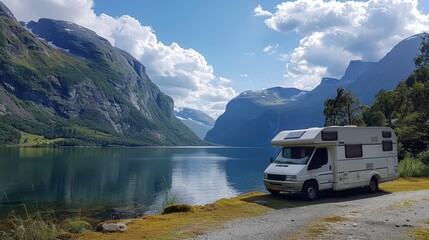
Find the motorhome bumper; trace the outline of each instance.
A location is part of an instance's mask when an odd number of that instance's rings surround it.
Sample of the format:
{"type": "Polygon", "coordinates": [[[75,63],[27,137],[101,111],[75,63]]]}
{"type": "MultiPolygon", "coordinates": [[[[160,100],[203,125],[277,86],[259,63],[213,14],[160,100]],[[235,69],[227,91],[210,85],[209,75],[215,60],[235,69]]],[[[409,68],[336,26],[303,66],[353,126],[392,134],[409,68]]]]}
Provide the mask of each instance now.
{"type": "Polygon", "coordinates": [[[264,180],[265,187],[270,190],[286,192],[301,192],[303,186],[303,182],[293,182],[285,181],[287,182],[274,181],[270,181],[264,180]]]}

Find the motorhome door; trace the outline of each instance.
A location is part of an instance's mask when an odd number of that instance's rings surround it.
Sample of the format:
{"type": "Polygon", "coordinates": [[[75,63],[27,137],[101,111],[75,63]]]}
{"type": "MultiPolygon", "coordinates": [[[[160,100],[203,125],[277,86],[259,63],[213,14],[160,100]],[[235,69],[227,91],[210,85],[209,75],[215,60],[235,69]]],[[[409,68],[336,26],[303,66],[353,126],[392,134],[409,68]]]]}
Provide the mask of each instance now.
{"type": "Polygon", "coordinates": [[[333,182],[333,177],[332,162],[329,157],[328,154],[327,148],[317,148],[308,166],[308,169],[311,176],[319,182],[319,190],[329,189],[332,188],[333,182]]]}

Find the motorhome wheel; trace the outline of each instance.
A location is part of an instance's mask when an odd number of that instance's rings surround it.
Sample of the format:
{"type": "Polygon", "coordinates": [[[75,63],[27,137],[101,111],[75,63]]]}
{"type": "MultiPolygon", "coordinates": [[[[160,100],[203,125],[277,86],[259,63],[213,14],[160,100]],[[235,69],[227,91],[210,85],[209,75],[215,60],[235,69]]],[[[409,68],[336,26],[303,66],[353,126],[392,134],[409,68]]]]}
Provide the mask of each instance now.
{"type": "Polygon", "coordinates": [[[378,181],[376,177],[372,177],[369,184],[368,189],[369,192],[372,193],[376,193],[378,190],[378,181]]]}
{"type": "Polygon", "coordinates": [[[316,183],[312,181],[309,181],[304,184],[302,191],[302,196],[305,200],[312,201],[318,198],[319,192],[318,187],[316,183]]]}

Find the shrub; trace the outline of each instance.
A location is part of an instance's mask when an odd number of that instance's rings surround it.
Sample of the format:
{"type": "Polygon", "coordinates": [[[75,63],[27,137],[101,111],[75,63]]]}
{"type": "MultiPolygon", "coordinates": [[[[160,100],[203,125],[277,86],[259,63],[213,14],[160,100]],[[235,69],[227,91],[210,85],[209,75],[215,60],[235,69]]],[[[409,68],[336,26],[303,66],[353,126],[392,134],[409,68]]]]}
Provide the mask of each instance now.
{"type": "Polygon", "coordinates": [[[69,218],[64,221],[63,226],[66,231],[70,233],[81,233],[92,228],[90,224],[87,222],[79,218],[69,218]]]}
{"type": "Polygon", "coordinates": [[[417,159],[421,160],[425,165],[429,165],[429,150],[425,150],[427,151],[424,151],[420,153],[417,155],[417,159]]]}
{"type": "Polygon", "coordinates": [[[400,177],[429,177],[429,166],[424,164],[420,159],[410,158],[412,157],[406,157],[406,158],[399,162],[398,168],[400,177]]]}
{"type": "Polygon", "coordinates": [[[187,204],[172,204],[165,207],[163,213],[161,214],[166,214],[178,212],[191,212],[193,207],[187,204]]]}
{"type": "Polygon", "coordinates": [[[169,205],[178,204],[180,200],[178,194],[169,189],[168,188],[167,180],[164,178],[161,184],[163,190],[163,194],[161,200],[157,204],[156,203],[157,207],[156,211],[161,214],[163,213],[165,208],[169,205]]]}

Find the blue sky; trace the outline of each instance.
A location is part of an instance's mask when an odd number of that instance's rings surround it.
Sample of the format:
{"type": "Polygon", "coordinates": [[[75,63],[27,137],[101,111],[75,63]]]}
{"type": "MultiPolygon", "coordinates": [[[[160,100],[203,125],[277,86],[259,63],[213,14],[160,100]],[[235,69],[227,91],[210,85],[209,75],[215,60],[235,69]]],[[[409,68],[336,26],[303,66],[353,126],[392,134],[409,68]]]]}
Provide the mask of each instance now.
{"type": "Polygon", "coordinates": [[[309,90],[318,85],[322,77],[341,77],[350,60],[377,61],[401,40],[414,34],[429,30],[429,0],[363,0],[357,1],[341,0],[272,0],[268,1],[252,0],[173,0],[127,0],[3,0],[19,20],[25,21],[36,20],[43,17],[70,21],[93,30],[110,41],[114,45],[129,52],[146,66],[149,76],[164,92],[173,97],[176,106],[196,108],[217,117],[223,112],[228,101],[245,90],[259,90],[275,86],[292,87],[309,90]]]}
{"type": "MultiPolygon", "coordinates": [[[[300,38],[293,34],[286,34],[273,31],[267,27],[261,19],[253,16],[254,8],[261,2],[256,0],[240,0],[234,1],[226,0],[210,1],[192,0],[182,1],[152,0],[146,1],[132,0],[125,3],[119,0],[96,0],[94,9],[97,14],[106,13],[112,16],[130,15],[138,19],[142,24],[152,26],[159,40],[167,44],[177,42],[182,48],[193,48],[203,55],[214,69],[215,75],[219,75],[232,80],[231,86],[239,92],[252,89],[260,89],[282,84],[283,80],[284,63],[278,60],[276,55],[267,55],[262,51],[266,46],[279,44],[277,52],[287,51],[297,44],[300,38]],[[247,73],[247,77],[242,76],[247,73]]],[[[273,8],[283,1],[267,1],[266,8],[273,8]]]]}

